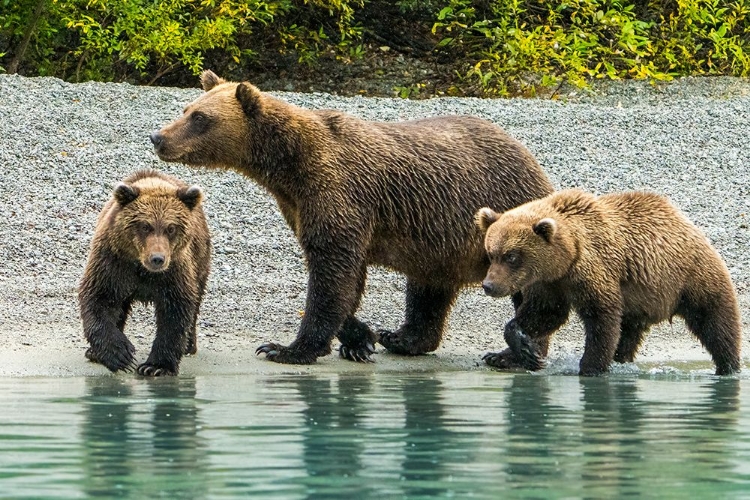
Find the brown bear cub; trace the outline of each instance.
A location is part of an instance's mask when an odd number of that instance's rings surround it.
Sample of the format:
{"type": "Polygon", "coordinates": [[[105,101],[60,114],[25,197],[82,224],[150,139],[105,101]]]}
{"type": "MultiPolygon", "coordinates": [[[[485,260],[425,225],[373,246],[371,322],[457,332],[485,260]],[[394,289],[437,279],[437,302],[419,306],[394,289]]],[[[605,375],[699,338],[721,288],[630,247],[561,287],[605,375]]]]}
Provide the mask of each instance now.
{"type": "Polygon", "coordinates": [[[505,326],[506,351],[485,355],[486,364],[500,368],[522,367],[532,370],[540,369],[547,354],[550,336],[567,320],[571,307],[581,316],[586,332],[585,349],[580,364],[580,375],[596,375],[606,372],[611,362],[632,362],[649,327],[678,315],[711,355],[719,376],[740,371],[741,326],[736,295],[726,266],[704,235],[666,198],[652,193],[634,192],[596,196],[577,190],[565,190],[499,214],[486,207],[476,214],[477,225],[486,232],[485,246],[492,264],[482,285],[489,296],[500,297],[521,292],[523,298],[513,319],[505,326]]]}
{"type": "Polygon", "coordinates": [[[304,252],[309,273],[305,312],[295,340],[288,347],[274,343],[262,344],[257,351],[280,363],[308,364],[329,353],[335,336],[341,341],[340,356],[357,361],[370,361],[377,340],[393,353],[415,355],[435,350],[440,344],[446,317],[461,287],[481,281],[489,266],[480,230],[472,223],[475,212],[485,205],[505,210],[552,192],[552,186],[529,150],[487,120],[464,116],[439,117],[396,123],[369,122],[337,111],[303,109],[277,99],[246,83],[227,82],[207,70],[202,76],[203,94],[186,107],[182,116],[150,136],[159,157],[164,161],[235,170],[254,180],[274,196],[285,219],[294,232],[304,252]],[[381,332],[379,337],[354,316],[364,290],[368,265],[381,265],[406,275],[406,320],[395,332],[381,332]]]}
{"type": "Polygon", "coordinates": [[[85,357],[114,371],[135,369],[134,346],[124,335],[123,330],[133,302],[154,303],[157,329],[150,356],[136,368],[141,376],[177,375],[181,356],[197,352],[196,321],[206,286],[210,263],[210,236],[201,205],[203,191],[197,186],[189,186],[179,180],[155,171],[145,170],[133,174],[115,187],[113,195],[99,215],[87,265],[79,289],[80,310],[85,336],[90,345],[85,357]]]}

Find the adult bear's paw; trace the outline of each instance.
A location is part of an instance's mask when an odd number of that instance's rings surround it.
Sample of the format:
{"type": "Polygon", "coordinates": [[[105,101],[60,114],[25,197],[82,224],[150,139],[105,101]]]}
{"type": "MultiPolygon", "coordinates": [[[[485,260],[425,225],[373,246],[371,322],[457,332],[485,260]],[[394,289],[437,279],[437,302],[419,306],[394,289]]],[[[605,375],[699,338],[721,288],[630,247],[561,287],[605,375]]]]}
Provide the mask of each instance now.
{"type": "Polygon", "coordinates": [[[267,360],[284,364],[312,364],[316,362],[318,356],[313,353],[305,352],[273,342],[269,342],[261,345],[256,349],[256,355],[265,354],[267,360]]]}
{"type": "Polygon", "coordinates": [[[137,373],[142,376],[156,377],[161,376],[175,376],[178,372],[177,368],[173,367],[168,367],[150,363],[146,362],[138,366],[137,373]]]}
{"type": "Polygon", "coordinates": [[[379,330],[376,332],[379,337],[379,343],[385,347],[388,351],[396,354],[413,356],[420,355],[433,351],[437,348],[437,343],[425,339],[421,330],[402,325],[397,331],[379,330]]]}
{"type": "Polygon", "coordinates": [[[353,317],[349,317],[345,322],[340,331],[338,332],[337,337],[341,344],[339,348],[339,354],[341,358],[357,362],[375,362],[371,355],[375,353],[375,349],[374,345],[378,340],[378,336],[364,323],[353,317]]]}
{"type": "Polygon", "coordinates": [[[364,345],[356,346],[347,346],[342,344],[339,348],[339,353],[340,357],[351,361],[360,362],[366,362],[373,363],[376,361],[370,356],[375,353],[375,348],[373,344],[367,341],[364,345]]]}

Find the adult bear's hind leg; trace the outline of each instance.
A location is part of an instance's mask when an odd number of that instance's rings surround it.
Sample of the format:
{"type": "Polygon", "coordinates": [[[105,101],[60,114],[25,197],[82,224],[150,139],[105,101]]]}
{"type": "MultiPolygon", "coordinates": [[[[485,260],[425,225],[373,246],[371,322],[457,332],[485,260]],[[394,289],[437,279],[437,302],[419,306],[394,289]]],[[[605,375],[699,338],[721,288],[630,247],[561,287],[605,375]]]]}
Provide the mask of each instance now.
{"type": "Polygon", "coordinates": [[[371,356],[375,351],[374,345],[377,341],[377,335],[371,330],[367,324],[357,319],[354,315],[359,306],[362,295],[363,295],[366,281],[367,271],[366,265],[363,265],[360,271],[356,293],[356,299],[352,307],[351,312],[336,335],[341,344],[339,352],[340,357],[351,361],[360,362],[374,362],[371,356]]]}
{"type": "Polygon", "coordinates": [[[379,331],[380,338],[379,342],[391,352],[406,355],[418,355],[433,351],[437,349],[442,339],[444,325],[449,311],[457,295],[457,290],[452,288],[446,288],[424,285],[408,280],[406,290],[406,313],[405,322],[395,331],[379,331]]]}

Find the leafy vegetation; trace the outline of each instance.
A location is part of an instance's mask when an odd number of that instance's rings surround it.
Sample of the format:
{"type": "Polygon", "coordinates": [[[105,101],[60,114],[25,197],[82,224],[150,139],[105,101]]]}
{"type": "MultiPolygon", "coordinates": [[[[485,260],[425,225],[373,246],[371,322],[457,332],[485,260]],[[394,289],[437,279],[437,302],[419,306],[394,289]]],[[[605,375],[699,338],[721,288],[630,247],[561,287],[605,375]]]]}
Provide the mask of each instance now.
{"type": "Polygon", "coordinates": [[[464,79],[479,87],[484,93],[533,92],[537,86],[551,86],[564,81],[581,86],[590,78],[633,78],[663,80],[686,75],[726,75],[747,76],[750,72],[750,6],[749,0],[650,0],[646,1],[606,0],[560,0],[549,2],[534,0],[509,0],[485,2],[486,8],[482,10],[471,0],[452,0],[439,11],[433,31],[441,37],[438,46],[443,50],[459,51],[470,63],[462,74],[464,79]]]}
{"type": "MultiPolygon", "coordinates": [[[[442,92],[460,95],[532,95],[543,88],[552,89],[565,82],[583,87],[592,79],[639,79],[666,80],[685,75],[750,75],[750,0],[373,0],[0,0],[0,68],[29,75],[52,75],[72,81],[95,79],[145,83],[192,84],[203,67],[243,74],[253,68],[277,64],[312,69],[325,60],[342,66],[380,53],[384,46],[425,61],[439,62],[444,74],[442,92]]],[[[393,89],[398,96],[411,97],[427,94],[428,83],[417,78],[393,89]]]]}

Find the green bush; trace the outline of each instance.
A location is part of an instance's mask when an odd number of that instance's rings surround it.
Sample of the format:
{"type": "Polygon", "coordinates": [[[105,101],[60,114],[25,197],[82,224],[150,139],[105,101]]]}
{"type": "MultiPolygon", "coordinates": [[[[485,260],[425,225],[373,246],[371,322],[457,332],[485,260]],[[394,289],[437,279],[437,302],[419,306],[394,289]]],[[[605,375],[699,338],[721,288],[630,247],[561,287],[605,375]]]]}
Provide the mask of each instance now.
{"type": "Polygon", "coordinates": [[[332,47],[337,50],[349,51],[359,36],[357,28],[350,23],[356,6],[361,6],[361,0],[277,0],[273,1],[245,0],[0,0],[0,51],[6,45],[14,58],[19,55],[17,49],[38,6],[43,5],[42,14],[33,34],[35,42],[30,50],[21,55],[30,73],[51,74],[74,80],[131,80],[150,83],[179,67],[197,75],[204,66],[208,55],[232,60],[236,65],[245,64],[258,54],[258,47],[284,53],[294,51],[302,62],[313,63],[320,54],[332,47]]]}
{"type": "Polygon", "coordinates": [[[401,96],[427,95],[427,88],[449,93],[483,95],[535,94],[541,88],[553,89],[564,82],[581,86],[594,79],[631,78],[665,80],[684,75],[750,75],[750,0],[396,0],[33,0],[0,0],[0,68],[32,75],[53,75],[69,80],[124,80],[138,83],[165,82],[192,84],[204,66],[236,74],[250,67],[294,66],[316,68],[323,58],[343,65],[365,56],[386,56],[367,47],[389,45],[411,56],[434,62],[451,73],[443,87],[417,79],[394,89],[401,96]]]}
{"type": "Polygon", "coordinates": [[[66,2],[57,2],[59,16],[66,28],[76,33],[79,42],[72,54],[79,62],[84,74],[76,74],[76,79],[112,79],[118,76],[125,77],[132,68],[144,75],[150,73],[154,81],[180,64],[196,74],[202,70],[205,52],[214,49],[223,49],[237,62],[253,53],[251,49],[240,49],[235,42],[238,34],[250,34],[253,25],[270,23],[275,15],[290,7],[287,3],[277,2],[274,6],[262,1],[210,0],[74,0],[66,2]]]}
{"type": "Polygon", "coordinates": [[[750,0],[689,0],[636,2],[621,0],[496,0],[488,2],[476,2],[469,0],[451,0],[439,13],[432,31],[441,38],[438,44],[441,50],[458,52],[467,62],[459,75],[466,85],[476,86],[483,94],[534,93],[539,86],[548,87],[565,81],[580,86],[592,78],[633,78],[663,80],[685,75],[726,75],[747,76],[750,72],[750,0]],[[478,3],[487,7],[479,13],[478,3]]]}

